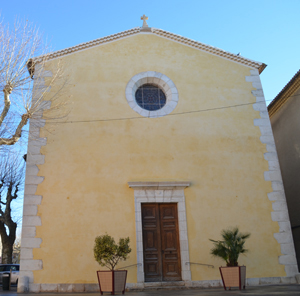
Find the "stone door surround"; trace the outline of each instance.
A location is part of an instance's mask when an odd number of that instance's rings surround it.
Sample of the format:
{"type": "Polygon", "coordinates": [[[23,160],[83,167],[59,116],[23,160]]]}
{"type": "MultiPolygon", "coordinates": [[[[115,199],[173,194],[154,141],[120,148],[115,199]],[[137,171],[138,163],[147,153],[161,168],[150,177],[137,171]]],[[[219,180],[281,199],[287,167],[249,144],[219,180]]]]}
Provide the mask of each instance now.
{"type": "Polygon", "coordinates": [[[190,186],[190,182],[182,181],[154,182],[149,182],[140,181],[136,182],[128,182],[129,187],[134,189],[135,207],[136,234],[137,252],[137,283],[145,283],[143,256],[143,241],[142,230],[141,207],[141,203],[177,203],[178,209],[179,236],[181,261],[181,272],[183,281],[191,281],[191,273],[189,264],[185,264],[189,261],[189,253],[187,229],[187,225],[185,201],[184,190],[186,187],[190,186]]]}

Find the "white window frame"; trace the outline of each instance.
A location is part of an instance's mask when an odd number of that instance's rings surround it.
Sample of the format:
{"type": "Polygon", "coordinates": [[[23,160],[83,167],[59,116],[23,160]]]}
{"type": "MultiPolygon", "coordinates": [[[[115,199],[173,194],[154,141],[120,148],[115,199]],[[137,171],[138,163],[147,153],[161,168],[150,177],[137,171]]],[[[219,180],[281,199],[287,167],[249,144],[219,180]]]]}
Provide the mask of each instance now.
{"type": "Polygon", "coordinates": [[[169,114],[176,108],[178,101],[178,91],[174,83],[170,78],[163,74],[155,71],[145,71],[137,74],[131,78],[127,85],[125,93],[127,101],[130,107],[136,112],[144,117],[152,118],[156,118],[164,116],[169,114]],[[137,103],[135,98],[135,94],[138,88],[145,84],[151,84],[158,87],[162,89],[166,96],[166,103],[161,109],[153,111],[146,110],[140,107],[137,103]]]}

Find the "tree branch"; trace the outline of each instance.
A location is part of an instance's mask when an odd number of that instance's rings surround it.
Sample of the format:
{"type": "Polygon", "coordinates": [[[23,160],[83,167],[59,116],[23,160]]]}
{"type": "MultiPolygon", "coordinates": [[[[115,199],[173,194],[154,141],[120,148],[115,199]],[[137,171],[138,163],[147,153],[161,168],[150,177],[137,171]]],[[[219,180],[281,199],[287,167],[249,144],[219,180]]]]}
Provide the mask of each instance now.
{"type": "Polygon", "coordinates": [[[11,102],[9,98],[10,93],[11,95],[12,89],[12,88],[10,84],[9,84],[5,86],[3,90],[4,94],[4,105],[3,110],[0,117],[0,126],[2,125],[3,121],[5,118],[10,108],[11,102]]]}
{"type": "MultiPolygon", "coordinates": [[[[66,85],[67,80],[63,70],[62,62],[59,60],[49,61],[48,48],[42,41],[42,37],[36,28],[26,21],[25,23],[16,21],[12,31],[9,27],[3,25],[0,19],[0,89],[3,88],[4,97],[3,98],[4,106],[0,116],[0,145],[13,145],[19,141],[22,136],[22,130],[30,118],[40,120],[42,117],[49,120],[52,126],[58,119],[66,117],[69,112],[68,108],[65,108],[69,97],[63,94],[62,90],[66,85]]],[[[40,136],[36,129],[31,129],[29,135],[35,138],[40,136]]]]}
{"type": "Polygon", "coordinates": [[[20,122],[17,128],[16,129],[15,134],[10,138],[0,138],[0,145],[14,145],[21,137],[22,133],[22,129],[27,123],[30,116],[29,114],[23,114],[20,122]]]}

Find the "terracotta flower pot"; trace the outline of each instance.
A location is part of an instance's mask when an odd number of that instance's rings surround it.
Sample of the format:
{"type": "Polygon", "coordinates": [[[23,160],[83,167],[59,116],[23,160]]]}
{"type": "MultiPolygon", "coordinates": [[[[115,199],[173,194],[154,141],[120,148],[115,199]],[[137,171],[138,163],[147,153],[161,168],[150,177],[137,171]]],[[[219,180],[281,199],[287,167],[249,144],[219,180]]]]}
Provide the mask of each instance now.
{"type": "Polygon", "coordinates": [[[229,290],[232,287],[237,287],[241,290],[242,288],[245,289],[246,283],[246,266],[236,266],[234,267],[221,267],[219,268],[222,279],[223,284],[225,291],[228,287],[229,290]]]}
{"type": "Polygon", "coordinates": [[[113,271],[97,271],[97,274],[99,285],[101,295],[103,295],[103,292],[109,292],[113,295],[117,292],[122,292],[123,295],[125,293],[125,289],[127,274],[127,270],[115,270],[113,271]]]}

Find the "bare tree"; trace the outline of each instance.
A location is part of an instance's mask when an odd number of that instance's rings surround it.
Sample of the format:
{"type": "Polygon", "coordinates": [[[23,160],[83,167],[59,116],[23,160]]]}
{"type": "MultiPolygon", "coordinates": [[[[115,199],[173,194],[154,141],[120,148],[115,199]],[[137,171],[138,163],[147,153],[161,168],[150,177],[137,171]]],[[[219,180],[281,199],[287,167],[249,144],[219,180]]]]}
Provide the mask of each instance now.
{"type": "MultiPolygon", "coordinates": [[[[32,123],[36,122],[34,119],[40,120],[42,117],[51,123],[67,114],[67,109],[63,107],[68,103],[65,95],[62,91],[66,85],[66,81],[61,60],[53,60],[49,64],[47,55],[48,49],[44,44],[38,30],[26,21],[25,23],[16,22],[13,29],[12,29],[0,22],[0,92],[4,98],[0,99],[0,145],[14,145],[21,138],[29,119],[33,119],[32,123]],[[52,87],[51,94],[48,92],[52,87]]],[[[37,137],[38,135],[34,133],[34,127],[30,136],[37,137]]]]}
{"type": "Polygon", "coordinates": [[[22,195],[23,185],[24,187],[25,169],[25,162],[21,156],[16,154],[4,154],[0,159],[0,233],[2,244],[2,263],[12,263],[13,248],[16,237],[17,222],[12,216],[12,202],[22,195]]]}

